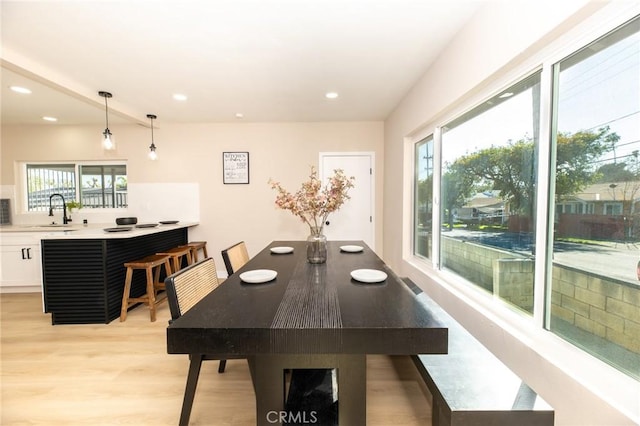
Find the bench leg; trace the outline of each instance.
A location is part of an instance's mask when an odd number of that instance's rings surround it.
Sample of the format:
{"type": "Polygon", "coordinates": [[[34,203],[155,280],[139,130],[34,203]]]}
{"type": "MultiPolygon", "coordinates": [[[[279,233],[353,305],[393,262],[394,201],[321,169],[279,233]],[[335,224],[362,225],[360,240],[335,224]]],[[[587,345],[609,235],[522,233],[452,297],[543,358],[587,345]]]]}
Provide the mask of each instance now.
{"type": "Polygon", "coordinates": [[[450,413],[445,412],[445,404],[441,403],[437,398],[433,397],[432,408],[432,426],[451,426],[451,417],[450,413]]]}

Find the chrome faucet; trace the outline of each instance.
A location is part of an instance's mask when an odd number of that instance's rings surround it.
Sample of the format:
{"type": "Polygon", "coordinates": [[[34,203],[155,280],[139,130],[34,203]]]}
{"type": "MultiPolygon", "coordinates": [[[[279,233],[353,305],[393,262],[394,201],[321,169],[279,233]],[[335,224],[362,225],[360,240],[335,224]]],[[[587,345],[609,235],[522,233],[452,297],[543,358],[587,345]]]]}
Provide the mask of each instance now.
{"type": "Polygon", "coordinates": [[[50,196],[50,203],[49,216],[54,216],[53,213],[52,199],[57,196],[61,198],[62,199],[63,217],[62,215],[63,223],[64,224],[68,224],[69,219],[67,218],[66,203],[65,199],[63,195],[58,193],[55,193],[50,196]]]}

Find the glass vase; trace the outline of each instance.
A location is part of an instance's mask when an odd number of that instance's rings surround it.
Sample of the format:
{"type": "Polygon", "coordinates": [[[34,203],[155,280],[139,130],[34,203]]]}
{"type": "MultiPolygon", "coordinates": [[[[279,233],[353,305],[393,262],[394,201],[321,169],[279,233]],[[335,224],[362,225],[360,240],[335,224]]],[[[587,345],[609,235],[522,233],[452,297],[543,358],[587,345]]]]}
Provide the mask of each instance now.
{"type": "Polygon", "coordinates": [[[327,241],[326,236],[322,234],[322,227],[310,227],[310,234],[307,239],[307,256],[308,262],[314,264],[318,264],[325,263],[327,259],[327,241]]]}

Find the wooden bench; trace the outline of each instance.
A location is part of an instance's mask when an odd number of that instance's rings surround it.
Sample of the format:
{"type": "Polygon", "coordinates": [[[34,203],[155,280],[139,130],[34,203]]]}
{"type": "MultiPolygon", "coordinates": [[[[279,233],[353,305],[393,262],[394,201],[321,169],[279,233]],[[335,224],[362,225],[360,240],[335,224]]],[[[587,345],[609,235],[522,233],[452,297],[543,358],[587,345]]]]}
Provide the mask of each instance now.
{"type": "Polygon", "coordinates": [[[404,280],[421,301],[432,311],[437,312],[438,317],[449,329],[449,347],[447,355],[420,355],[412,356],[413,361],[423,378],[433,397],[432,424],[436,426],[475,426],[480,425],[503,426],[545,426],[554,424],[554,410],[515,374],[409,279],[404,280]]]}

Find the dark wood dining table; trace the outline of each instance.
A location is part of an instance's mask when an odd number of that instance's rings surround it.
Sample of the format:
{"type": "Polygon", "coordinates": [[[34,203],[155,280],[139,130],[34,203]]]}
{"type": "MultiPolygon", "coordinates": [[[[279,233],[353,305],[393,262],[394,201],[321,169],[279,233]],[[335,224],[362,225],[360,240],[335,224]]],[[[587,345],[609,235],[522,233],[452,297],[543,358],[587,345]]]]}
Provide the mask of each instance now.
{"type": "Polygon", "coordinates": [[[366,425],[366,354],[410,355],[421,354],[446,354],[448,347],[448,329],[425,305],[417,300],[415,293],[362,241],[328,241],[327,263],[313,264],[306,262],[306,241],[274,241],[192,308],[167,327],[167,349],[169,354],[205,354],[215,359],[248,358],[256,399],[256,419],[259,426],[285,423],[291,417],[311,423],[315,417],[306,413],[286,413],[284,397],[285,386],[284,371],[288,369],[336,369],[339,425],[366,425]],[[260,269],[277,271],[276,279],[263,283],[244,283],[240,277],[241,273],[260,269]],[[367,283],[357,281],[351,277],[351,272],[358,269],[371,269],[385,272],[388,276],[383,282],[367,283]],[[293,247],[293,253],[273,254],[272,247],[293,247]],[[340,246],[357,245],[364,248],[359,252],[344,252],[340,246]]]}

